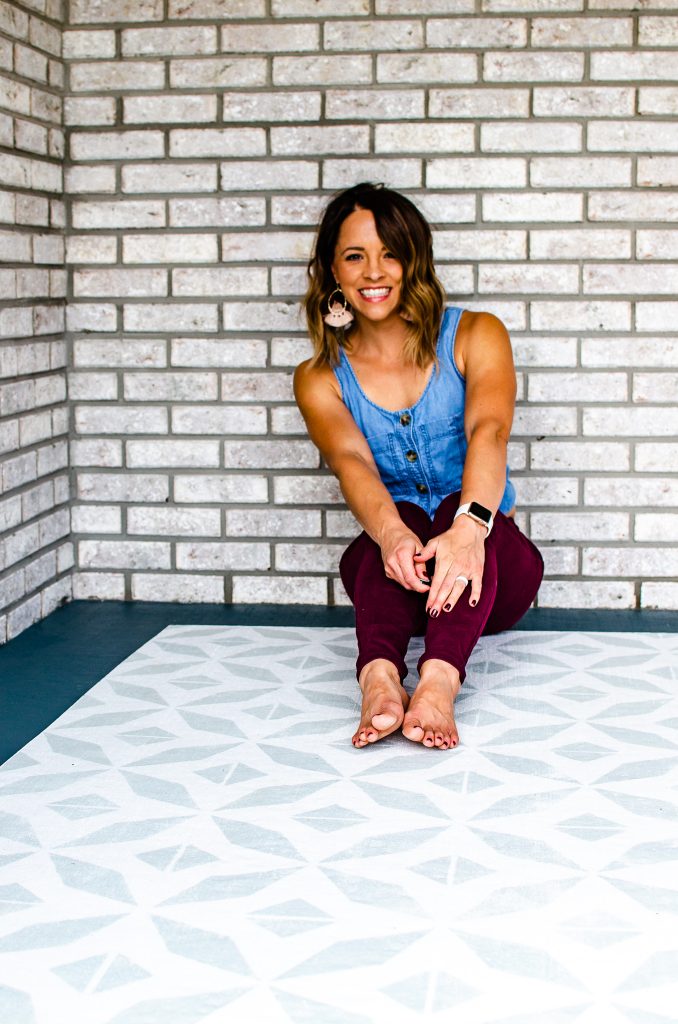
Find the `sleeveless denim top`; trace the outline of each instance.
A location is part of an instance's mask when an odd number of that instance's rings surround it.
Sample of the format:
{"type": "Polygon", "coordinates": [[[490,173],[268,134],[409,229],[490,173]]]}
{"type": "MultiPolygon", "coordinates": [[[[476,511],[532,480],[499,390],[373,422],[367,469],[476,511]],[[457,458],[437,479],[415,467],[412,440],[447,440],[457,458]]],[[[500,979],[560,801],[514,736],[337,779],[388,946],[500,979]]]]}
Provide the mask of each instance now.
{"type": "MultiPolygon", "coordinates": [[[[340,349],[340,362],[334,371],[340,385],[344,402],[368,442],[382,480],[394,501],[406,500],[421,506],[430,517],[447,495],[461,490],[462,475],[467,448],[464,426],[465,382],[454,361],[454,341],[463,308],[452,306],[445,309],[437,345],[439,372],[434,367],[423,394],[413,406],[395,412],[383,408],[369,399],[362,389],[344,351],[340,349]]],[[[505,490],[499,508],[505,514],[515,505],[515,491],[507,466],[505,490]]]]}

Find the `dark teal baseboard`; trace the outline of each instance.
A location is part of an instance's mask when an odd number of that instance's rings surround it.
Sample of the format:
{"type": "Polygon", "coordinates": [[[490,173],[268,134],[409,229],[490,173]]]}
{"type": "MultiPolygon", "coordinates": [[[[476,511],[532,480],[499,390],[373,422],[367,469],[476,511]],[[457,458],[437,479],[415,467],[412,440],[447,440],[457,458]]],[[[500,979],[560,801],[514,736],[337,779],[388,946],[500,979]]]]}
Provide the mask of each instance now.
{"type": "MultiPolygon", "coordinates": [[[[0,647],[0,704],[1,708],[0,763],[6,760],[54,721],[101,678],[163,628],[173,624],[353,626],[353,608],[329,608],[314,606],[233,605],[229,606],[126,602],[100,602],[76,601],[62,607],[6,645],[0,647]]],[[[620,632],[678,632],[678,612],[615,610],[531,609],[516,628],[523,630],[556,630],[620,632]]]]}

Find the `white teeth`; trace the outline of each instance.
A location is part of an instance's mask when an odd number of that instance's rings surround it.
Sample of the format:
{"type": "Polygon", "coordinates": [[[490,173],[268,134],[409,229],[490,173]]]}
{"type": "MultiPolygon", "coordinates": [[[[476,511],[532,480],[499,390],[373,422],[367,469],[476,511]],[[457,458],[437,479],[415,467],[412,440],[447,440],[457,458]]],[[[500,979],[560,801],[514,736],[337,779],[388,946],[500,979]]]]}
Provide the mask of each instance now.
{"type": "Polygon", "coordinates": [[[386,287],[380,288],[374,288],[370,289],[368,288],[360,289],[361,293],[362,294],[367,297],[379,297],[387,295],[390,291],[390,288],[386,287]]]}

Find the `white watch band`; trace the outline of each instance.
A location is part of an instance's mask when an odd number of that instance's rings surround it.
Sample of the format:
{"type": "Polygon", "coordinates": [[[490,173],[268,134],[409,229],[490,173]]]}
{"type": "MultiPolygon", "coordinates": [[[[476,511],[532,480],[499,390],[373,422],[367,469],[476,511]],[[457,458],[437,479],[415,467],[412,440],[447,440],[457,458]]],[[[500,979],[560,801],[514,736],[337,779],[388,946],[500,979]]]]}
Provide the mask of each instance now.
{"type": "Polygon", "coordinates": [[[460,515],[466,515],[486,528],[487,532],[486,537],[489,536],[493,526],[494,521],[494,517],[490,515],[489,523],[470,511],[471,505],[472,503],[469,502],[459,506],[454,516],[454,522],[460,515]]]}

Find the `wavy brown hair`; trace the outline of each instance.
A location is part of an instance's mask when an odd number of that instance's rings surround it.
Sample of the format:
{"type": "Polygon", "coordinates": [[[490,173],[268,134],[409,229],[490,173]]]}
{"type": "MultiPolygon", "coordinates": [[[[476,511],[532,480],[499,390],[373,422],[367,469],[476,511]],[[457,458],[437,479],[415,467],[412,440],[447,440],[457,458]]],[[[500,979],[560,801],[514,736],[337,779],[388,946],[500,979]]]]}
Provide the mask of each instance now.
{"type": "Polygon", "coordinates": [[[314,348],[313,365],[328,363],[333,366],[339,362],[339,349],[347,341],[344,328],[333,329],[324,323],[323,316],[328,310],[328,299],[337,286],[331,268],[341,226],[344,220],[357,209],[369,210],[373,214],[379,238],[402,265],[401,312],[409,324],[404,353],[405,359],[422,368],[436,361],[436,346],[446,295],[434,269],[431,230],[426,220],[412,202],[399,193],[382,185],[365,182],[338,193],[329,203],[321,219],[312,255],[308,264],[309,286],[303,302],[310,335],[314,348]]]}

